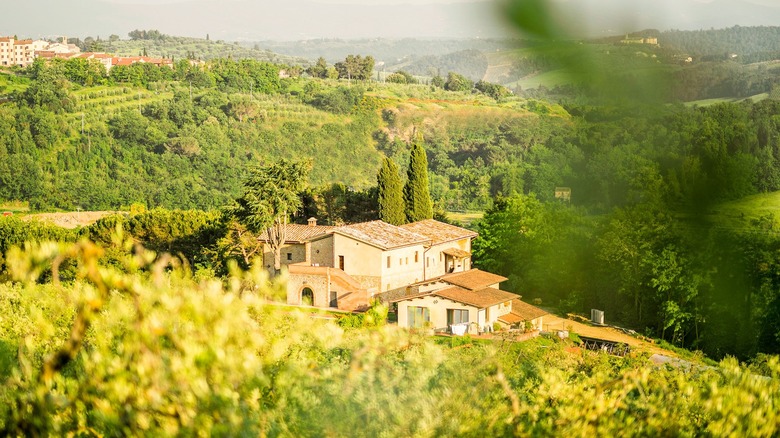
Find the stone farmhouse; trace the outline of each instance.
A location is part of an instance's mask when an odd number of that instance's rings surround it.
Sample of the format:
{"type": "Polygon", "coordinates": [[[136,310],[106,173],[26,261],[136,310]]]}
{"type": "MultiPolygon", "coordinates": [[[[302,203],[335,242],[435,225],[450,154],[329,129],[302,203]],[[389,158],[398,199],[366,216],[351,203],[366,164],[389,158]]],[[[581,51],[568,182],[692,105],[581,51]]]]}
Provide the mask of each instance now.
{"type": "MultiPolygon", "coordinates": [[[[316,219],[310,218],[307,225],[287,224],[285,241],[281,249],[281,265],[287,276],[287,303],[351,311],[365,310],[374,299],[397,305],[399,325],[405,327],[423,327],[449,331],[477,332],[490,331],[496,322],[503,327],[517,327],[525,323],[523,317],[512,313],[513,304],[520,296],[499,289],[499,284],[507,278],[471,267],[471,243],[478,233],[431,219],[399,226],[380,221],[374,221],[334,227],[317,225],[316,219]]],[[[273,270],[274,256],[265,234],[259,239],[264,242],[263,264],[268,270],[273,270]]]]}

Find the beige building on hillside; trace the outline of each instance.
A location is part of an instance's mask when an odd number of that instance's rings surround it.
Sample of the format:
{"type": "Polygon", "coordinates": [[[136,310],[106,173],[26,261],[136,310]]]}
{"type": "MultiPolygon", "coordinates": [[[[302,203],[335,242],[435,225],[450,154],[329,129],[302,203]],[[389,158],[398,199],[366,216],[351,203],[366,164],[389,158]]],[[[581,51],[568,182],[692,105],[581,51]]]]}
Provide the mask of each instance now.
{"type": "Polygon", "coordinates": [[[398,325],[402,327],[417,328],[428,328],[437,331],[453,332],[457,334],[487,332],[492,331],[494,324],[512,312],[512,301],[521,298],[516,294],[500,290],[498,285],[507,278],[473,268],[472,270],[445,275],[417,285],[417,291],[408,295],[390,300],[397,304],[398,325]]]}
{"type": "MultiPolygon", "coordinates": [[[[431,219],[397,227],[379,220],[336,227],[317,225],[316,219],[310,218],[307,225],[290,224],[286,226],[285,242],[280,249],[280,263],[287,274],[287,303],[352,311],[366,310],[374,299],[396,304],[399,327],[426,328],[460,334],[492,331],[494,326],[517,328],[527,320],[541,328],[541,316],[521,302],[518,295],[499,289],[499,284],[507,279],[502,276],[471,268],[472,239],[478,236],[475,232],[431,219]]],[[[264,242],[263,265],[273,271],[274,256],[264,233],[259,240],[264,242]]]]}
{"type": "MultiPolygon", "coordinates": [[[[337,227],[319,226],[313,217],[307,225],[288,224],[284,246],[280,250],[281,264],[288,272],[288,304],[310,303],[319,307],[334,307],[345,310],[365,309],[372,298],[382,298],[386,293],[405,295],[413,284],[441,276],[447,272],[459,272],[470,269],[471,241],[477,235],[472,231],[433,220],[424,221],[399,227],[380,221],[374,221],[337,227]],[[339,279],[340,288],[333,289],[335,279],[339,279]],[[355,300],[356,296],[362,297],[362,303],[355,300]],[[349,293],[351,299],[344,302],[349,293]]],[[[274,267],[274,255],[264,234],[260,239],[265,242],[263,253],[263,265],[270,270],[274,267]]]]}
{"type": "Polygon", "coordinates": [[[45,41],[28,39],[24,40],[17,40],[12,37],[0,37],[0,66],[14,66],[25,67],[33,63],[35,59],[35,53],[47,48],[49,43],[45,41]]]}
{"type": "Polygon", "coordinates": [[[511,312],[498,318],[499,323],[508,327],[517,329],[543,331],[543,317],[549,314],[549,312],[525,302],[521,301],[520,299],[512,300],[512,307],[511,312]]]}
{"type": "Polygon", "coordinates": [[[424,258],[425,280],[449,273],[464,271],[471,269],[471,241],[478,236],[476,232],[431,219],[400,226],[409,231],[425,236],[431,240],[430,246],[425,251],[424,258]]]}

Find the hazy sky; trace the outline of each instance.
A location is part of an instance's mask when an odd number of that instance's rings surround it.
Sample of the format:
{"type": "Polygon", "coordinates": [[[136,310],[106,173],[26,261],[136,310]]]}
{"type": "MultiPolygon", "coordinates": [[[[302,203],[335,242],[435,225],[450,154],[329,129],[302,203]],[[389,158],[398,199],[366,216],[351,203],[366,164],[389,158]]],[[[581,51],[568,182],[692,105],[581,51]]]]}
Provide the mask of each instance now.
{"type": "MultiPolygon", "coordinates": [[[[14,2],[13,8],[4,8],[0,18],[0,35],[15,35],[33,38],[56,35],[65,35],[82,37],[116,34],[124,38],[132,29],[156,29],[167,34],[204,37],[208,33],[212,38],[230,40],[296,40],[316,38],[415,37],[429,38],[446,37],[490,37],[506,35],[507,31],[498,16],[498,2],[524,0],[69,0],[23,0],[14,2]]],[[[780,0],[550,0],[568,19],[565,23],[567,29],[590,35],[615,34],[647,28],[667,29],[701,29],[730,27],[736,25],[780,25],[780,0]]]]}

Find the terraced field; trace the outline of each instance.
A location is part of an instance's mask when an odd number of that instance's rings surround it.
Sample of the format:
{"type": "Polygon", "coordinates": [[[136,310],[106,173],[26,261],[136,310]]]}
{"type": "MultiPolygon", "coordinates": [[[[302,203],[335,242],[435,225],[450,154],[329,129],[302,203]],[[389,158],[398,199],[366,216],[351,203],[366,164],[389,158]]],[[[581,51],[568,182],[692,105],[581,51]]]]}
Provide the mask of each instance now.
{"type": "Polygon", "coordinates": [[[131,107],[136,107],[146,105],[153,102],[173,98],[173,92],[169,91],[151,91],[145,88],[135,87],[119,87],[99,86],[85,88],[75,91],[73,94],[77,100],[75,112],[96,111],[103,113],[113,113],[131,107]]]}

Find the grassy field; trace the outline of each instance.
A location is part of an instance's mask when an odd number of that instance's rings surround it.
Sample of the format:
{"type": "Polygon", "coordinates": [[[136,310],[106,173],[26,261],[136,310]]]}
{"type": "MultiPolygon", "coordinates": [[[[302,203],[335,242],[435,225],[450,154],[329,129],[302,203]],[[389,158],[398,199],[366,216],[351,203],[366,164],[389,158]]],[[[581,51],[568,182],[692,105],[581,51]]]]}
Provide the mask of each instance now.
{"type": "Polygon", "coordinates": [[[689,107],[696,106],[700,107],[704,107],[719,103],[734,103],[741,102],[749,100],[756,102],[761,101],[768,98],[769,94],[767,93],[760,94],[744,98],[721,98],[707,99],[695,101],[686,102],[685,105],[689,107]]]}
{"type": "Polygon", "coordinates": [[[776,226],[780,226],[780,191],[776,192],[752,195],[738,200],[725,203],[718,205],[712,213],[710,218],[713,223],[720,226],[737,229],[741,229],[750,225],[754,221],[764,218],[771,218],[776,226]]]}
{"type": "Polygon", "coordinates": [[[29,205],[27,202],[13,201],[8,202],[4,202],[0,203],[0,213],[6,212],[10,212],[14,214],[23,214],[29,212],[29,205]]]}
{"type": "Polygon", "coordinates": [[[474,223],[479,220],[484,216],[484,212],[455,212],[449,211],[446,213],[449,220],[456,221],[462,225],[467,228],[471,228],[474,223]]]}
{"type": "Polygon", "coordinates": [[[494,83],[504,83],[510,75],[514,62],[530,53],[531,49],[526,49],[503,50],[492,52],[487,52],[486,55],[489,64],[483,80],[494,83]]]}
{"type": "Polygon", "coordinates": [[[572,83],[572,76],[564,70],[560,69],[546,72],[540,74],[527,77],[512,83],[506,85],[509,87],[514,87],[519,86],[523,89],[532,89],[541,86],[548,88],[552,88],[556,86],[572,83]]]}
{"type": "Polygon", "coordinates": [[[0,70],[0,95],[7,94],[24,91],[28,86],[29,80],[25,78],[22,78],[6,72],[0,70]]]}

